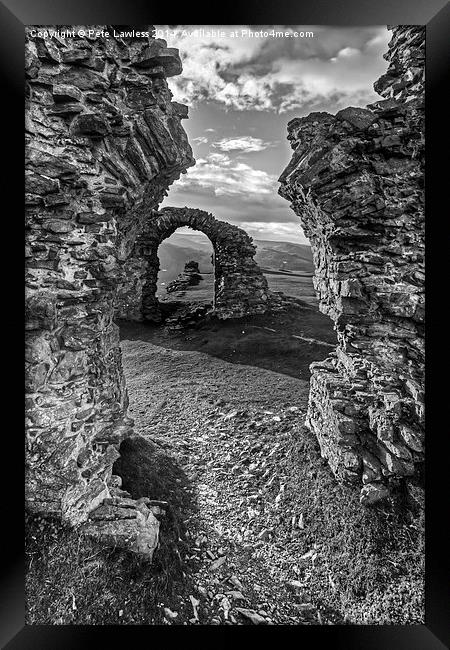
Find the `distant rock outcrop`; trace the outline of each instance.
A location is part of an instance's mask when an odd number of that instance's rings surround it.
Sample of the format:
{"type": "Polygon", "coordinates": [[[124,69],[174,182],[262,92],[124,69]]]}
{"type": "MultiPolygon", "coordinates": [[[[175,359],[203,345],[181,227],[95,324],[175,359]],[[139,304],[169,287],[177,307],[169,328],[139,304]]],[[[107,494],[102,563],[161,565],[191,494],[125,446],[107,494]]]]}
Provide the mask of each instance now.
{"type": "Polygon", "coordinates": [[[338,348],[326,361],[313,364],[307,423],[317,436],[322,452],[337,477],[362,485],[361,502],[372,503],[387,495],[389,486],[414,475],[424,459],[424,92],[425,28],[420,26],[392,27],[393,35],[385,58],[389,61],[388,72],[375,83],[375,89],[385,98],[366,108],[347,108],[335,114],[317,113],[292,120],[288,126],[288,138],[294,151],[291,161],[281,176],[279,193],[291,202],[311,243],[315,267],[315,286],[322,310],[334,320],[338,338],[338,348]]]}
{"type": "Polygon", "coordinates": [[[188,261],[185,265],[183,272],[179,274],[175,280],[167,285],[166,290],[167,293],[172,293],[176,291],[183,291],[191,286],[197,286],[203,278],[200,273],[198,262],[194,261],[188,261]]]}

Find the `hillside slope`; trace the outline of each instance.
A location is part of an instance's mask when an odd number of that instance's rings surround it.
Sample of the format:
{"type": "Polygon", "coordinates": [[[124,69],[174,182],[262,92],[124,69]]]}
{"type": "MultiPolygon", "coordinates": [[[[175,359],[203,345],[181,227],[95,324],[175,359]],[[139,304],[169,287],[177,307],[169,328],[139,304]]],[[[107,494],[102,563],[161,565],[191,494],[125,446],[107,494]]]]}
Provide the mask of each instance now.
{"type": "Polygon", "coordinates": [[[356,490],[336,482],[326,462],[320,456],[316,439],[303,425],[308,399],[310,362],[324,360],[336,338],[329,319],[308,307],[280,315],[254,317],[223,323],[213,321],[175,335],[166,330],[139,323],[121,322],[121,349],[136,435],[124,442],[115,469],[134,498],[146,497],[167,502],[165,517],[161,517],[160,544],[151,566],[119,551],[105,549],[73,530],[37,518],[28,524],[27,624],[146,625],[266,625],[423,624],[423,518],[407,512],[402,493],[379,507],[361,508],[356,490]],[[39,535],[46,544],[35,544],[39,535]]]}
{"type": "MultiPolygon", "coordinates": [[[[208,273],[212,271],[211,256],[213,251],[211,243],[206,236],[199,234],[188,235],[183,233],[175,233],[162,243],[158,250],[160,265],[159,284],[163,282],[167,284],[175,279],[178,274],[182,271],[185,263],[191,260],[198,261],[201,273],[208,273]]],[[[257,250],[255,259],[262,268],[277,270],[281,269],[304,273],[313,274],[313,268],[312,253],[309,245],[265,240],[254,240],[257,250]]]]}

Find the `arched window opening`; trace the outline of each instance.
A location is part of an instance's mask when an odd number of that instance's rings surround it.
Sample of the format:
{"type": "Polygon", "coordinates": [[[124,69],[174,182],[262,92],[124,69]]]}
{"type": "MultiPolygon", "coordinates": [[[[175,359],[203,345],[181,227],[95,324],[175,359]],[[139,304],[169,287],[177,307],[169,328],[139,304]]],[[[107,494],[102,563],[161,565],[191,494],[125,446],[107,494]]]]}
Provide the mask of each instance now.
{"type": "Polygon", "coordinates": [[[158,249],[159,269],[157,283],[156,297],[160,305],[162,312],[172,313],[178,309],[187,306],[213,308],[214,298],[214,251],[212,243],[206,235],[189,227],[181,227],[166,239],[162,241],[158,249]]]}

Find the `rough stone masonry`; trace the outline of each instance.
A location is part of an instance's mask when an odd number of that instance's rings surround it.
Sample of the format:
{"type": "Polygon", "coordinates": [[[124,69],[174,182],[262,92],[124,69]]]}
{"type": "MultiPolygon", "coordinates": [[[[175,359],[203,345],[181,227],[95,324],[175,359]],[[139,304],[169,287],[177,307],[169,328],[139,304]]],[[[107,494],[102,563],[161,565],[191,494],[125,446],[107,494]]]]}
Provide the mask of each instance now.
{"type": "Polygon", "coordinates": [[[179,228],[185,226],[204,233],[211,241],[214,252],[214,299],[213,303],[214,315],[220,319],[237,318],[245,316],[265,313],[276,298],[269,291],[267,281],[254,259],[256,248],[248,234],[240,228],[226,222],[215,219],[213,215],[201,209],[167,207],[159,212],[155,212],[145,225],[128,260],[126,278],[119,287],[116,307],[118,317],[132,320],[161,321],[161,312],[156,295],[159,266],[159,261],[157,253],[159,245],[179,228]]]}
{"type": "MultiPolygon", "coordinates": [[[[55,515],[73,523],[87,522],[92,532],[150,556],[157,543],[158,507],[147,499],[136,502],[120,489],[120,478],[110,475],[120,442],[132,432],[132,421],[126,414],[128,400],[122,371],[118,329],[113,322],[117,288],[129,282],[131,265],[143,264],[146,287],[140,286],[148,316],[156,305],[147,260],[134,256],[135,246],[154,238],[156,225],[181,215],[156,211],[170,184],[195,163],[180,119],[187,118],[187,108],[172,101],[166,78],[182,72],[178,52],[154,38],[32,37],[28,28],[26,42],[26,418],[26,503],[31,511],[55,515]]],[[[292,161],[281,177],[281,194],[290,200],[312,242],[321,308],[335,320],[339,341],[336,353],[312,368],[309,421],[336,476],[363,484],[363,503],[383,497],[390,482],[411,476],[423,459],[423,67],[424,30],[419,27],[394,28],[388,56],[391,67],[375,87],[387,98],[366,109],[347,109],[335,115],[315,114],[289,123],[289,137],[295,151],[292,161]]],[[[246,269],[259,292],[254,307],[262,310],[266,288],[256,267],[246,269]]],[[[243,289],[241,308],[248,306],[245,282],[232,288],[243,289]]],[[[218,267],[216,245],[216,277],[225,277],[218,267]]],[[[271,308],[276,308],[276,296],[271,296],[271,308]]],[[[247,260],[253,260],[250,241],[247,260]]]]}
{"type": "Polygon", "coordinates": [[[112,530],[134,550],[152,552],[158,522],[145,504],[132,502],[120,489],[119,479],[110,475],[120,441],[131,432],[132,421],[125,415],[128,401],[121,364],[118,329],[113,322],[115,292],[123,274],[124,264],[147,215],[157,208],[171,183],[195,163],[180,119],[187,118],[187,107],[172,101],[166,77],[181,73],[181,62],[177,50],[167,47],[165,41],[151,38],[31,37],[31,26],[26,33],[26,420],[26,504],[32,511],[56,515],[72,523],[83,522],[96,508],[95,529],[109,535],[112,530]]]}
{"type": "Polygon", "coordinates": [[[373,86],[384,99],[365,108],[347,108],[335,114],[316,113],[288,122],[288,137],[295,154],[280,178],[280,195],[289,200],[311,242],[315,267],[315,286],[322,310],[334,320],[338,338],[338,348],[325,362],[313,363],[307,422],[317,437],[323,454],[337,478],[363,485],[360,496],[363,503],[373,503],[387,495],[390,486],[413,476],[424,459],[424,68],[425,28],[418,26],[391,27],[392,37],[386,57],[389,62],[388,71],[373,86]]]}

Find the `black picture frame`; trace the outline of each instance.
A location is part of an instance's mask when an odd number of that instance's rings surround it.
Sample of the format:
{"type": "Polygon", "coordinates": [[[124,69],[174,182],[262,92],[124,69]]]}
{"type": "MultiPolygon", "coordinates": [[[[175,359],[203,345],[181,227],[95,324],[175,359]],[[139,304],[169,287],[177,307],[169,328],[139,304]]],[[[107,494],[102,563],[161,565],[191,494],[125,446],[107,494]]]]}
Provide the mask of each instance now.
{"type": "MultiPolygon", "coordinates": [[[[14,251],[13,264],[5,269],[4,302],[8,307],[3,320],[5,349],[22,350],[23,302],[22,298],[23,186],[24,26],[30,24],[102,24],[109,23],[144,24],[266,24],[339,25],[426,24],[426,161],[427,312],[431,314],[435,301],[432,296],[440,291],[435,281],[441,274],[438,264],[448,259],[448,240],[442,236],[442,227],[448,218],[446,166],[439,161],[439,152],[445,152],[446,111],[444,78],[447,66],[450,16],[449,5],[440,0],[313,0],[307,3],[260,0],[248,0],[241,5],[221,6],[217,13],[190,5],[171,9],[164,2],[155,6],[148,0],[80,0],[76,2],[48,0],[3,0],[0,4],[0,66],[3,82],[3,104],[7,112],[3,122],[4,197],[8,195],[10,206],[3,214],[5,248],[14,251]]],[[[447,459],[443,446],[447,433],[434,417],[439,405],[446,405],[445,383],[440,383],[432,369],[444,363],[438,340],[445,340],[445,329],[439,334],[439,326],[445,318],[443,314],[427,324],[427,403],[432,416],[428,421],[426,500],[426,624],[411,626],[311,626],[250,628],[222,627],[218,633],[208,627],[89,626],[25,626],[23,502],[24,498],[24,453],[20,379],[5,394],[4,412],[12,410],[12,399],[18,400],[12,423],[3,427],[3,470],[8,466],[13,469],[8,480],[3,473],[2,552],[3,567],[0,586],[2,613],[0,640],[2,646],[11,650],[91,647],[106,642],[111,637],[117,642],[155,644],[175,642],[182,629],[181,644],[205,636],[219,637],[225,643],[243,635],[250,641],[281,642],[285,632],[294,632],[291,643],[307,649],[314,643],[349,650],[439,650],[449,645],[448,586],[448,535],[445,530],[448,498],[447,459]]],[[[4,363],[4,375],[15,368],[4,363]]]]}

